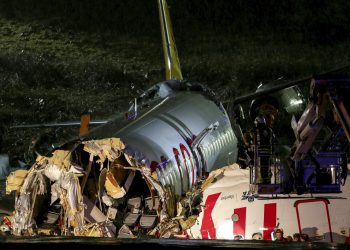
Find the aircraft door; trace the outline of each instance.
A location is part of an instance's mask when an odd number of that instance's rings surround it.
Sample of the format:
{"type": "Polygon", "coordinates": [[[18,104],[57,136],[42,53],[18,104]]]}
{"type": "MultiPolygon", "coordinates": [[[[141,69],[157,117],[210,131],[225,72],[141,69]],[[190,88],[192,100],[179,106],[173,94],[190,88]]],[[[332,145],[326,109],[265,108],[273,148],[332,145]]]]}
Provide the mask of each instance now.
{"type": "Polygon", "coordinates": [[[310,238],[314,240],[327,241],[333,242],[333,240],[329,210],[329,200],[322,198],[318,198],[314,199],[297,200],[294,204],[295,209],[296,207],[297,220],[299,231],[299,233],[307,234],[310,238]]]}

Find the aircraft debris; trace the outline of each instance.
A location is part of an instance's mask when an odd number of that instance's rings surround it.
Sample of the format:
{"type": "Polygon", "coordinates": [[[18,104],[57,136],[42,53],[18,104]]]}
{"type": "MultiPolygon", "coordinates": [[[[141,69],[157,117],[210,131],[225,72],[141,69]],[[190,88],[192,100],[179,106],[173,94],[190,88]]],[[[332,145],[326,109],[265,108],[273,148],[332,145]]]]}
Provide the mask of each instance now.
{"type": "Polygon", "coordinates": [[[38,156],[36,161],[29,170],[18,170],[10,174],[7,180],[7,192],[16,191],[15,211],[10,218],[11,232],[14,235],[64,235],[105,237],[134,238],[143,236],[165,238],[180,236],[195,223],[199,214],[202,210],[202,196],[203,190],[222,177],[227,167],[212,172],[206,180],[201,180],[188,192],[183,197],[177,198],[173,189],[169,185],[164,186],[153,177],[149,168],[137,162],[124,152],[125,144],[118,138],[110,138],[100,140],[78,141],[62,149],[54,151],[51,156],[38,156]]]}
{"type": "Polygon", "coordinates": [[[24,235],[51,234],[55,231],[59,235],[91,236],[98,237],[137,237],[134,235],[146,235],[167,238],[187,229],[193,224],[200,211],[200,188],[189,193],[176,204],[174,191],[169,187],[164,187],[153,177],[149,168],[140,164],[131,166],[130,163],[138,163],[123,152],[124,144],[119,138],[110,138],[101,140],[79,141],[67,148],[54,151],[51,156],[38,156],[32,167],[28,170],[18,170],[10,174],[7,179],[7,192],[16,191],[16,197],[15,210],[11,218],[11,234],[16,235],[24,235]],[[148,190],[138,188],[134,188],[142,183],[148,190]],[[49,230],[44,230],[47,226],[49,230]]]}
{"type": "Polygon", "coordinates": [[[22,186],[25,179],[29,171],[20,169],[13,172],[11,172],[7,178],[6,183],[6,193],[9,194],[13,191],[19,191],[20,187],[22,186]]]}

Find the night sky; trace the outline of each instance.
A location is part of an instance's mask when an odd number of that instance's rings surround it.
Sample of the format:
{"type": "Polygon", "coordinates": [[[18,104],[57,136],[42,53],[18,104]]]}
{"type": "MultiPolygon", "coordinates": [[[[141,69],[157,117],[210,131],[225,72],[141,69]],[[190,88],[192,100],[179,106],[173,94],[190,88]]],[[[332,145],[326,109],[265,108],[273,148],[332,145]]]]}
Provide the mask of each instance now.
{"type": "MultiPolygon", "coordinates": [[[[313,42],[323,43],[349,39],[349,17],[350,5],[348,1],[304,0],[287,0],[283,1],[273,0],[257,0],[241,1],[219,0],[215,1],[205,0],[169,0],[168,3],[171,9],[171,14],[178,36],[191,34],[195,30],[201,32],[207,30],[211,32],[224,32],[230,35],[244,34],[254,37],[255,33],[265,33],[268,37],[271,32],[282,39],[290,39],[294,41],[313,42]]],[[[117,33],[137,34],[155,32],[155,28],[158,24],[158,17],[156,1],[144,0],[115,1],[107,0],[96,1],[90,0],[81,0],[73,1],[63,0],[59,1],[49,0],[40,1],[30,0],[15,0],[11,1],[1,1],[0,6],[1,17],[22,21],[38,20],[58,26],[65,30],[83,30],[93,32],[104,32],[109,31],[117,33]]]]}

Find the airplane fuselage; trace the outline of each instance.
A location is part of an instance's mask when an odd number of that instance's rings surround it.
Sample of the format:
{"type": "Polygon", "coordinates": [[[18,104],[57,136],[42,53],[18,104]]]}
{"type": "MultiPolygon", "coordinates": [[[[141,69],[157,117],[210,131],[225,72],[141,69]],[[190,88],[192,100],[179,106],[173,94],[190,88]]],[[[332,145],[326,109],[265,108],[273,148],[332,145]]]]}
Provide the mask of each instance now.
{"type": "Polygon", "coordinates": [[[125,152],[141,163],[151,168],[151,171],[156,171],[159,180],[163,185],[170,184],[178,196],[190,190],[199,178],[203,177],[212,170],[234,163],[237,159],[237,139],[233,132],[229,118],[222,107],[202,91],[178,90],[179,86],[185,84],[180,81],[169,81],[158,84],[145,93],[145,97],[140,99],[138,103],[130,108],[131,112],[127,115],[127,119],[123,121],[112,121],[84,136],[84,138],[119,137],[126,145],[125,152]]]}

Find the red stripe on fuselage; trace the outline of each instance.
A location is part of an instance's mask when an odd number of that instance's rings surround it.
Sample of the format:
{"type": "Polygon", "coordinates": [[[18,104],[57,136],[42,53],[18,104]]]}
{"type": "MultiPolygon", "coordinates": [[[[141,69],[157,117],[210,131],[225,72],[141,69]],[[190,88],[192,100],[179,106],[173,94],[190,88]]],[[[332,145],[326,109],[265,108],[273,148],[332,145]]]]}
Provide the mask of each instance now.
{"type": "Polygon", "coordinates": [[[173,151],[176,161],[179,172],[180,177],[181,189],[181,194],[185,193],[184,192],[183,185],[183,177],[181,169],[181,163],[179,159],[179,155],[180,155],[178,150],[175,148],[173,148],[173,151]]]}
{"type": "Polygon", "coordinates": [[[200,232],[201,230],[202,239],[209,239],[210,235],[210,239],[216,239],[216,229],[214,225],[213,220],[211,215],[217,201],[221,193],[222,192],[218,193],[212,194],[208,196],[205,202],[204,212],[200,232]]]}
{"type": "Polygon", "coordinates": [[[194,182],[194,168],[190,153],[189,152],[186,147],[182,144],[180,144],[180,150],[181,150],[184,161],[184,165],[185,164],[188,175],[189,181],[189,188],[191,188],[194,182]],[[184,152],[186,152],[187,156],[190,161],[190,162],[192,169],[192,177],[191,181],[190,178],[186,159],[187,159],[184,152]]]}
{"type": "Polygon", "coordinates": [[[277,210],[276,203],[272,203],[268,204],[265,204],[264,207],[264,226],[263,239],[266,240],[271,240],[271,233],[274,229],[276,225],[277,210]]]}
{"type": "Polygon", "coordinates": [[[234,214],[237,214],[238,216],[238,221],[235,221],[234,223],[233,234],[236,235],[242,235],[245,239],[246,223],[246,207],[244,207],[240,208],[234,209],[234,214]]]}

